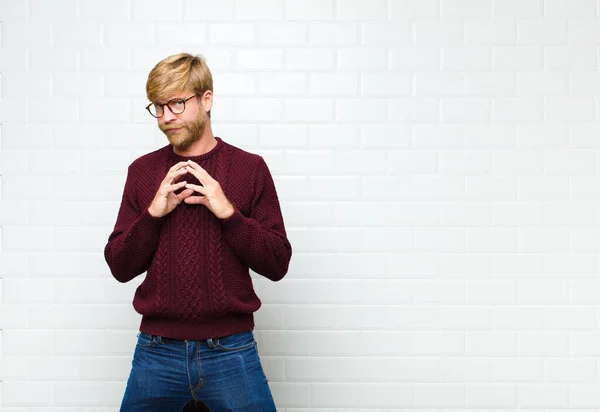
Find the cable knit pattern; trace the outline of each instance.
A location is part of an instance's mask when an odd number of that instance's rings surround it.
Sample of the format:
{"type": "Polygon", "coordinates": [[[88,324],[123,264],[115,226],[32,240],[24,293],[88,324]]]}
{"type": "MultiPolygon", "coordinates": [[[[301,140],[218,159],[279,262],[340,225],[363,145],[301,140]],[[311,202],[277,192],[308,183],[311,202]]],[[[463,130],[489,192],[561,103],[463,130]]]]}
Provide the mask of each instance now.
{"type": "Polygon", "coordinates": [[[143,288],[146,283],[152,282],[153,288],[149,290],[148,296],[155,296],[156,300],[149,311],[147,312],[153,315],[165,315],[164,311],[166,304],[169,300],[170,290],[168,283],[169,248],[171,244],[169,230],[164,230],[161,234],[161,241],[158,248],[155,259],[155,263],[156,271],[152,271],[152,276],[147,276],[146,280],[139,288],[143,288]]]}
{"type": "MultiPolygon", "coordinates": [[[[156,298],[153,309],[147,312],[152,315],[163,316],[168,315],[165,312],[166,304],[169,300],[171,290],[168,277],[169,269],[169,258],[172,246],[172,233],[171,226],[164,226],[164,230],[161,231],[159,243],[155,257],[156,272],[154,271],[150,272],[145,281],[141,286],[142,287],[147,283],[150,278],[154,278],[154,284],[158,284],[158,288],[155,293],[156,298]]],[[[159,175],[166,175],[167,171],[170,167],[166,157],[158,174],[157,172],[154,177],[156,187],[158,187],[162,181],[159,175]]],[[[170,216],[164,220],[172,218],[170,216]]]]}
{"type": "Polygon", "coordinates": [[[199,314],[193,310],[199,297],[199,290],[202,286],[200,277],[196,276],[200,262],[199,250],[191,247],[184,247],[180,243],[182,239],[199,239],[202,235],[200,229],[201,226],[199,216],[191,205],[182,205],[181,210],[178,210],[180,216],[178,216],[177,223],[173,228],[173,240],[171,244],[174,252],[175,270],[178,275],[170,279],[175,285],[175,292],[180,305],[174,308],[177,316],[185,318],[187,316],[197,318],[199,314]]]}
{"type": "Polygon", "coordinates": [[[210,247],[209,252],[209,268],[211,289],[212,295],[211,297],[214,304],[214,316],[219,317],[225,314],[226,307],[225,306],[225,291],[223,283],[222,258],[221,232],[217,224],[212,222],[209,226],[209,243],[210,247]]]}
{"type": "MultiPolygon", "coordinates": [[[[253,288],[249,269],[274,281],[282,279],[287,272],[292,253],[292,249],[287,237],[275,187],[266,163],[260,156],[246,152],[217,138],[217,146],[201,156],[185,157],[175,154],[170,145],[136,159],[129,167],[121,204],[114,229],[105,248],[105,258],[114,277],[121,282],[126,282],[147,271],[146,277],[136,292],[133,301],[134,308],[143,315],[140,330],[146,333],[179,339],[201,339],[224,336],[254,328],[253,313],[262,305],[253,288]],[[168,168],[180,161],[188,159],[196,161],[220,184],[226,196],[235,207],[234,215],[224,220],[217,219],[205,206],[181,204],[169,214],[160,218],[153,218],[147,210],[168,168]]],[[[189,173],[184,179],[191,183],[199,182],[189,173]]]]}
{"type": "MultiPolygon", "coordinates": [[[[212,300],[214,304],[214,317],[222,317],[225,313],[226,307],[225,303],[226,296],[223,282],[222,259],[222,247],[221,228],[218,222],[213,219],[209,225],[209,270],[212,296],[212,300]]],[[[222,189],[225,193],[227,190],[222,171],[222,165],[224,156],[219,156],[216,160],[216,166],[214,176],[216,180],[223,183],[222,189]]]]}

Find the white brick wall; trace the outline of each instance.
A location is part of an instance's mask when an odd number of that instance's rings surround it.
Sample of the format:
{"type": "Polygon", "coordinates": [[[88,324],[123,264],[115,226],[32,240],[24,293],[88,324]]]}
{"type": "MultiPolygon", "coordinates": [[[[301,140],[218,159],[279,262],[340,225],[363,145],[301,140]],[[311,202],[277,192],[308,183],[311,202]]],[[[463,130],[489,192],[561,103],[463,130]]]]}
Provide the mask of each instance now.
{"type": "Polygon", "coordinates": [[[128,163],[167,142],[144,110],[146,74],[159,59],[184,50],[205,55],[215,77],[214,131],[225,140],[264,156],[273,172],[294,252],[289,275],[279,284],[256,278],[256,287],[265,305],[257,314],[257,339],[279,410],[288,412],[385,411],[600,412],[600,285],[599,281],[600,221],[600,0],[113,0],[0,0],[0,409],[9,412],[105,412],[117,410],[128,373],[139,318],[130,303],[140,279],[123,286],[112,279],[101,252],[114,223],[128,163]]]}

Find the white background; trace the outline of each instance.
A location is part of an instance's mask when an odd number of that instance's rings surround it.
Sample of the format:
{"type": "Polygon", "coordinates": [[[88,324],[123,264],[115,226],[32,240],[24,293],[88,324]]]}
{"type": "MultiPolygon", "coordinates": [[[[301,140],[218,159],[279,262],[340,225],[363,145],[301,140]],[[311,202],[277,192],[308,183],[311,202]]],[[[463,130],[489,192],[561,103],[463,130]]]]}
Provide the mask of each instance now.
{"type": "Polygon", "coordinates": [[[204,54],[215,78],[214,132],[226,141],[264,156],[274,176],[294,253],[288,276],[278,284],[256,278],[255,286],[265,305],[256,315],[259,348],[279,410],[288,412],[379,411],[600,411],[599,175],[600,121],[599,0],[0,0],[0,234],[0,403],[3,411],[117,411],[129,371],[139,318],[130,305],[139,278],[124,286],[111,278],[102,251],[115,220],[128,164],[135,158],[167,143],[146,110],[145,83],[148,72],[162,58],[181,51],[204,54]]]}

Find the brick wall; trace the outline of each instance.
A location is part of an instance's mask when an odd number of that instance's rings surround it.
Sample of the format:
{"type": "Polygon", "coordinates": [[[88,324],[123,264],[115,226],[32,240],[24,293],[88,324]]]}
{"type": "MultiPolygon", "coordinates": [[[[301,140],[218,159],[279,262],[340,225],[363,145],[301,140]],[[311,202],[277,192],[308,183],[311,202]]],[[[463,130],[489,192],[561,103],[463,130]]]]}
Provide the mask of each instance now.
{"type": "Polygon", "coordinates": [[[204,55],[215,77],[215,105],[212,111],[215,135],[265,157],[274,175],[294,253],[288,277],[278,284],[254,276],[264,305],[257,315],[257,340],[279,410],[289,412],[382,411],[586,411],[600,411],[600,289],[598,261],[600,246],[600,125],[600,0],[5,0],[0,0],[0,406],[5,412],[105,412],[117,410],[128,373],[139,320],[130,303],[139,279],[123,285],[112,279],[101,253],[115,220],[128,163],[167,142],[144,108],[146,74],[160,59],[183,50],[204,55]]]}

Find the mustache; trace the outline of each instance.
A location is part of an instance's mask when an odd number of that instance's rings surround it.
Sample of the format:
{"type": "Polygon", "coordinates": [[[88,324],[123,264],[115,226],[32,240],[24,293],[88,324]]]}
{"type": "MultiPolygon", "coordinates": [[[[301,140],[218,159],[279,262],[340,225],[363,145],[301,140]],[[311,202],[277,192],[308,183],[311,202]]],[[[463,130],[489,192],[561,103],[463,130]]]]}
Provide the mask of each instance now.
{"type": "Polygon", "coordinates": [[[169,130],[183,128],[187,126],[183,125],[173,125],[169,127],[164,126],[160,128],[163,130],[169,130]]]}

